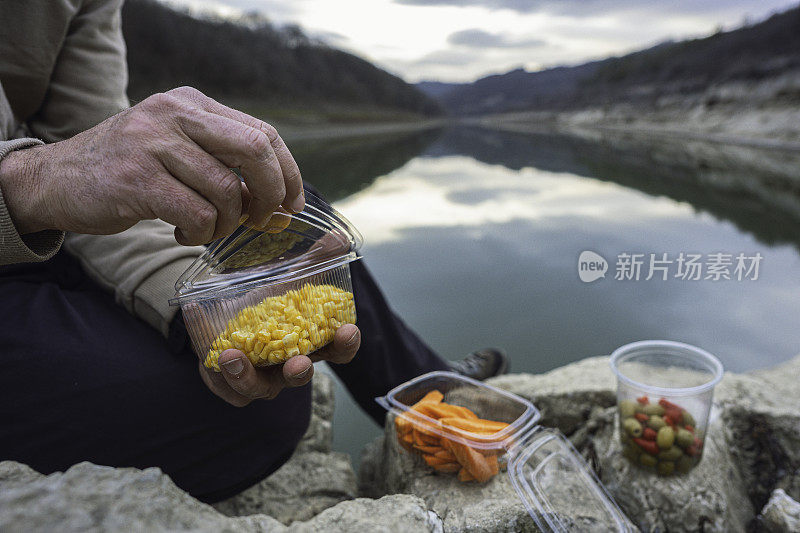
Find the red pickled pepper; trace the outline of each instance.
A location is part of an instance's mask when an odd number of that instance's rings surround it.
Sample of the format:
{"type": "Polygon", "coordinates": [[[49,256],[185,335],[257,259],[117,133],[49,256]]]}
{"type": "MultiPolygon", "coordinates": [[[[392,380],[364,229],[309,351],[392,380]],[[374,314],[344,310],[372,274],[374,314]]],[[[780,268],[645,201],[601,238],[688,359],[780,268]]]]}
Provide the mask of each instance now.
{"type": "Polygon", "coordinates": [[[648,415],[647,415],[643,413],[636,413],[634,416],[637,421],[642,422],[647,422],[649,419],[648,415]]]}
{"type": "Polygon", "coordinates": [[[657,432],[651,428],[650,429],[649,427],[644,429],[643,433],[642,438],[649,441],[655,441],[657,438],[657,432]]]}
{"type": "Polygon", "coordinates": [[[642,438],[635,438],[632,440],[646,452],[652,455],[658,455],[659,449],[657,443],[653,441],[649,441],[642,438]]]}
{"type": "Polygon", "coordinates": [[[637,398],[637,402],[643,405],[645,405],[649,404],[649,399],[647,395],[637,398]]]}

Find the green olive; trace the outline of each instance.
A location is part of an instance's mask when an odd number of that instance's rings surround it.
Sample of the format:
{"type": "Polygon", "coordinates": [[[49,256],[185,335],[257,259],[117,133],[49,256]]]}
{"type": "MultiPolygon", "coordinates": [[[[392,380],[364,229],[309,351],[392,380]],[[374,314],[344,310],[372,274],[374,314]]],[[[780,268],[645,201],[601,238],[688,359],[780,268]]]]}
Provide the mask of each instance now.
{"type": "Polygon", "coordinates": [[[636,412],[636,408],[637,402],[630,400],[621,400],[619,403],[619,409],[621,417],[626,418],[633,417],[636,412]]]}
{"type": "Polygon", "coordinates": [[[684,425],[688,425],[694,427],[696,426],[696,422],[692,415],[686,410],[684,410],[682,414],[683,414],[683,423],[684,425]]]}
{"type": "Polygon", "coordinates": [[[656,439],[658,447],[663,450],[668,449],[672,447],[675,441],[675,434],[673,429],[669,426],[664,426],[658,430],[656,439]]]}
{"type": "Polygon", "coordinates": [[[642,437],[643,429],[639,421],[633,418],[627,418],[623,420],[623,426],[627,434],[635,438],[642,437]]]}
{"type": "Polygon", "coordinates": [[[657,415],[651,415],[648,421],[647,425],[651,428],[657,431],[668,424],[659,416],[657,415]]]}
{"type": "Polygon", "coordinates": [[[682,450],[676,446],[672,446],[671,448],[661,451],[658,455],[658,459],[665,461],[675,461],[684,455],[682,450]]]}
{"type": "Polygon", "coordinates": [[[660,461],[657,466],[657,471],[659,475],[666,476],[670,475],[674,472],[675,468],[675,463],[671,461],[660,461]]]}
{"type": "Polygon", "coordinates": [[[622,452],[623,456],[634,462],[638,462],[641,453],[637,447],[632,445],[625,445],[622,452]]]}
{"type": "Polygon", "coordinates": [[[677,434],[675,436],[675,440],[678,445],[683,448],[686,448],[690,446],[694,443],[694,437],[691,432],[683,428],[677,430],[677,434]]]}
{"type": "Polygon", "coordinates": [[[677,470],[681,473],[685,473],[691,470],[694,465],[694,460],[690,456],[684,455],[678,459],[676,464],[677,470]]]}
{"type": "Polygon", "coordinates": [[[655,404],[648,404],[643,407],[643,413],[649,415],[664,416],[665,410],[661,405],[655,404]]]}
{"type": "Polygon", "coordinates": [[[654,457],[646,453],[642,453],[639,459],[640,463],[644,466],[649,467],[654,467],[657,463],[657,459],[654,457]]]}

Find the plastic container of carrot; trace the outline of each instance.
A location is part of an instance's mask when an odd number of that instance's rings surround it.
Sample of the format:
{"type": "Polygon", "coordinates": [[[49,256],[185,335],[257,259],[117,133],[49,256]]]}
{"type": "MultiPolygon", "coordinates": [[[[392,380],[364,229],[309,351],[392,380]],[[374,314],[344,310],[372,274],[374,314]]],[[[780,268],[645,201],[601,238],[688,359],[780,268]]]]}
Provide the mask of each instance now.
{"type": "Polygon", "coordinates": [[[522,397],[455,373],[438,371],[420,376],[393,389],[387,395],[375,399],[389,412],[388,422],[396,436],[395,447],[399,453],[412,454],[435,475],[452,476],[455,482],[478,484],[497,482],[503,476],[508,476],[520,499],[540,530],[557,532],[579,530],[616,531],[635,531],[634,527],[612,499],[595,474],[565,437],[557,430],[537,425],[541,414],[532,403],[522,397]],[[581,507],[581,516],[575,516],[574,499],[587,503],[581,507]]]}

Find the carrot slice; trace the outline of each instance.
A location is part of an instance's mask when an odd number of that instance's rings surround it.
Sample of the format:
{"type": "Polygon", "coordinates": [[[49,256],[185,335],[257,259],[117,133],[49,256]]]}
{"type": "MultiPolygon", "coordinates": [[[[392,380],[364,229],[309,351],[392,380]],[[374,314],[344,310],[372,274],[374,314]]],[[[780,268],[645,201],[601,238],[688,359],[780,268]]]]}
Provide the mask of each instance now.
{"type": "Polygon", "coordinates": [[[458,473],[458,477],[459,481],[464,482],[474,481],[475,479],[469,472],[466,468],[462,467],[461,468],[458,473]]]}
{"type": "Polygon", "coordinates": [[[410,443],[405,440],[403,436],[398,434],[398,441],[401,446],[408,451],[411,452],[413,449],[410,443]]]}
{"type": "Polygon", "coordinates": [[[413,444],[413,438],[412,433],[409,432],[402,436],[402,440],[408,444],[411,445],[413,444]]]}
{"type": "Polygon", "coordinates": [[[431,455],[426,454],[422,456],[426,463],[430,466],[447,464],[449,462],[443,459],[439,459],[433,455],[431,455]]]}
{"type": "Polygon", "coordinates": [[[496,433],[506,428],[509,424],[502,422],[480,419],[473,420],[457,417],[452,417],[450,418],[442,418],[440,421],[442,424],[475,433],[490,434],[496,433]]]}
{"type": "Polygon", "coordinates": [[[485,458],[489,466],[491,473],[491,477],[493,477],[499,473],[499,463],[496,456],[492,455],[485,458]]]}
{"type": "Polygon", "coordinates": [[[412,409],[416,408],[421,405],[427,403],[432,403],[436,404],[441,402],[443,399],[443,394],[437,390],[433,390],[428,393],[420,400],[411,407],[412,409]]]}
{"type": "Polygon", "coordinates": [[[453,462],[443,464],[439,465],[431,465],[436,471],[448,473],[453,473],[457,472],[463,468],[460,464],[453,462]]]}
{"type": "Polygon", "coordinates": [[[485,457],[468,446],[459,443],[451,442],[451,449],[458,460],[478,482],[485,482],[492,478],[494,474],[491,466],[485,457]]]}
{"type": "Polygon", "coordinates": [[[445,451],[441,447],[435,446],[424,446],[414,445],[414,448],[424,454],[429,454],[434,455],[440,452],[445,451]]]}
{"type": "Polygon", "coordinates": [[[454,462],[457,461],[455,456],[449,449],[445,450],[446,449],[440,449],[440,451],[434,453],[435,456],[441,459],[454,462]]]}

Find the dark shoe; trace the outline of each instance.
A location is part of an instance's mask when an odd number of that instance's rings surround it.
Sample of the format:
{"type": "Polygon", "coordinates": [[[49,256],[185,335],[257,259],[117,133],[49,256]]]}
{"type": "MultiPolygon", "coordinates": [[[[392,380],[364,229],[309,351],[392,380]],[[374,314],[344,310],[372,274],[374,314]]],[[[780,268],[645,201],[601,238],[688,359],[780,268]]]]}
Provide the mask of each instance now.
{"type": "Polygon", "coordinates": [[[449,363],[451,371],[455,372],[474,379],[481,380],[507,373],[509,366],[508,359],[505,353],[497,349],[490,348],[486,348],[474,352],[466,356],[463,360],[449,363]]]}

